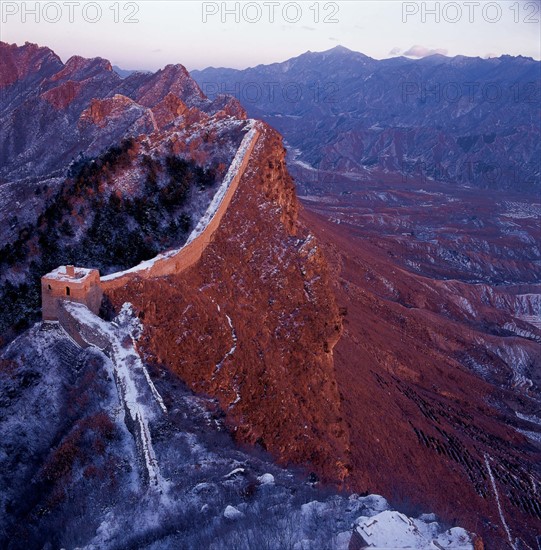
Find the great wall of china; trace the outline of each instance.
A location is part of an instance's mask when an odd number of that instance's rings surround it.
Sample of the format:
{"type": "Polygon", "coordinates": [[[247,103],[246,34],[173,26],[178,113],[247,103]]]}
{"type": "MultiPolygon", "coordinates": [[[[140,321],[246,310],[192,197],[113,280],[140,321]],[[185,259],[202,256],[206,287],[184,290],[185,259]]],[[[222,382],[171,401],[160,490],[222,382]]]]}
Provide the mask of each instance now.
{"type": "Polygon", "coordinates": [[[61,266],[42,278],[42,316],[44,321],[57,321],[70,338],[81,348],[96,347],[111,359],[111,373],[114,378],[123,412],[124,423],[133,436],[139,458],[141,476],[149,489],[163,496],[167,491],[167,484],[161,476],[150,434],[149,422],[158,415],[166,414],[167,410],[146,369],[137,352],[127,312],[134,314],[126,303],[119,317],[128,317],[128,323],[108,323],[97,316],[103,294],[120,287],[138,276],[146,279],[181,273],[197,262],[210,242],[231,202],[247,167],[261,132],[258,122],[250,121],[250,129],[243,139],[224,179],[205,214],[182,248],[161,254],[128,270],[100,278],[97,270],[71,266],[61,266]]]}
{"type": "MultiPolygon", "coordinates": [[[[109,275],[101,278],[101,286],[104,292],[118,288],[134,277],[151,278],[180,273],[192,266],[198,261],[211,240],[230,204],[248,164],[253,151],[260,135],[260,130],[256,121],[243,140],[224,180],[230,179],[230,182],[220,200],[218,207],[202,230],[194,236],[189,238],[187,244],[178,250],[162,254],[129,270],[109,275]]],[[[196,226],[195,232],[199,231],[196,226]]],[[[212,203],[209,209],[213,207],[212,203]]]]}
{"type": "Polygon", "coordinates": [[[210,242],[228,208],[249,163],[251,156],[261,134],[260,123],[250,120],[250,129],[244,137],[225,177],[207,211],[182,248],[163,253],[128,270],[100,277],[95,270],[69,266],[62,266],[43,277],[41,282],[43,320],[61,320],[62,314],[58,305],[63,301],[71,301],[85,304],[96,314],[100,308],[95,305],[101,301],[101,294],[121,287],[136,277],[147,279],[182,273],[198,261],[210,242]]]}

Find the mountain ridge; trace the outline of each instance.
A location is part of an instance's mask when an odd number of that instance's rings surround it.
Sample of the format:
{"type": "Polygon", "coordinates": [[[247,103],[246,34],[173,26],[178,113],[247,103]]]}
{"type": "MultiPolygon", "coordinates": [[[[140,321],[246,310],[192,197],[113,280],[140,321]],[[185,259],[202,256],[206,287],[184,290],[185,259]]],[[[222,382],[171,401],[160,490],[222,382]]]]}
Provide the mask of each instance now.
{"type": "Polygon", "coordinates": [[[355,52],[333,49],[323,52],[301,54],[284,62],[244,69],[205,69],[191,73],[210,96],[226,89],[244,104],[250,116],[263,119],[281,132],[292,150],[299,150],[298,161],[292,160],[292,170],[304,193],[321,192],[324,186],[309,182],[310,178],[331,171],[363,181],[390,172],[413,178],[416,172],[425,179],[492,189],[510,189],[537,194],[541,186],[540,149],[541,128],[536,118],[541,98],[541,62],[529,58],[508,56],[486,59],[462,56],[429,56],[421,59],[393,58],[378,60],[364,57],[359,61],[355,52]],[[301,163],[309,165],[312,175],[303,169],[301,163]],[[523,138],[518,142],[515,137],[519,132],[523,138]]]}

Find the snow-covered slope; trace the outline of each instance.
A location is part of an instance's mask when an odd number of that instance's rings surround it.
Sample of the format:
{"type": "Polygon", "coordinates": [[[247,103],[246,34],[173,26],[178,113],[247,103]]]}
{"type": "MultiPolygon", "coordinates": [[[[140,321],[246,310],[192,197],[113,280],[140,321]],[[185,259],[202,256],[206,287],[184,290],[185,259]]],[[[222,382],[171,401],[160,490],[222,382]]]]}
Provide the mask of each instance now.
{"type": "Polygon", "coordinates": [[[80,304],[68,304],[65,309],[73,324],[68,330],[78,330],[87,341],[98,343],[86,349],[79,348],[58,323],[39,324],[13,342],[0,356],[0,546],[7,548],[37,547],[104,549],[130,547],[159,549],[184,548],[220,550],[265,548],[297,550],[348,549],[362,529],[381,545],[392,539],[395,548],[409,548],[415,539],[418,548],[473,549],[471,537],[461,529],[446,530],[429,515],[415,520],[391,510],[386,500],[378,496],[343,496],[320,490],[317,483],[271,464],[265,457],[236,448],[225,431],[212,401],[193,397],[173,375],[150,368],[139,356],[133,343],[141,333],[141,324],[127,304],[111,324],[99,319],[80,304]],[[422,536],[412,538],[413,524],[422,536]]]}

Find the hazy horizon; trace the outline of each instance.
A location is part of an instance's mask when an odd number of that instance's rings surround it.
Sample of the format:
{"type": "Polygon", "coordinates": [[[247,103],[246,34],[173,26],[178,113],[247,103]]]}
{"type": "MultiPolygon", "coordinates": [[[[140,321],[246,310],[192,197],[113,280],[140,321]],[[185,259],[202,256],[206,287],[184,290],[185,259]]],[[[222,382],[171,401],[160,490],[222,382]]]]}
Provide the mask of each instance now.
{"type": "Polygon", "coordinates": [[[458,55],[484,58],[505,55],[530,57],[537,60],[541,59],[539,15],[541,0],[519,3],[501,0],[490,2],[398,2],[394,1],[286,2],[147,2],[101,2],[80,2],[69,9],[63,2],[48,2],[37,9],[34,2],[1,2],[1,39],[6,42],[21,44],[27,41],[51,48],[65,61],[73,55],[105,58],[123,69],[154,71],[168,64],[181,63],[191,70],[213,67],[243,68],[284,61],[308,51],[326,51],[340,45],[378,60],[401,56],[421,58],[437,53],[451,57],[458,55]]]}
{"type": "MultiPolygon", "coordinates": [[[[278,59],[270,62],[269,64],[278,64],[283,63],[310,53],[319,54],[327,53],[340,47],[345,48],[353,53],[357,53],[372,58],[363,52],[352,50],[338,43],[337,45],[325,50],[307,50],[294,55],[285,59],[278,59]]],[[[439,53],[434,53],[421,58],[410,56],[392,56],[384,57],[380,59],[371,58],[380,61],[389,59],[404,58],[415,61],[436,56],[445,57],[449,59],[456,57],[460,57],[486,59],[479,56],[469,56],[458,54],[452,56],[439,53]]],[[[112,62],[108,57],[97,56],[102,58],[110,62],[114,68],[124,71],[156,72],[166,66],[165,65],[156,69],[151,69],[144,67],[125,67],[112,62]]],[[[26,42],[35,44],[40,47],[46,47],[50,49],[59,56],[63,63],[66,63],[71,56],[62,56],[47,44],[41,44],[28,41],[14,44],[19,47],[23,46],[26,42]]],[[[197,68],[187,68],[191,71],[202,71],[206,69],[235,69],[232,67],[223,65],[210,65],[201,69],[197,68]]],[[[518,57],[523,57],[540,63],[540,59],[535,59],[529,56],[504,54],[500,56],[494,57],[490,57],[490,59],[496,59],[503,56],[518,57]]],[[[239,68],[237,70],[252,69],[260,65],[269,65],[267,64],[257,64],[239,68]]],[[[176,64],[184,65],[180,60],[176,64]]],[[[73,56],[80,55],[74,52],[73,56]]]]}

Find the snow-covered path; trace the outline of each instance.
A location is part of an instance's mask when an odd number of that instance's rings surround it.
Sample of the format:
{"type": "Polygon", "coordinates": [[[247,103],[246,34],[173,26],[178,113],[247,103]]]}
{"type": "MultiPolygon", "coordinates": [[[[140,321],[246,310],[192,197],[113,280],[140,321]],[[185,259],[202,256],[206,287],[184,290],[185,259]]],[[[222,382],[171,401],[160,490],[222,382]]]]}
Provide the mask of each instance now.
{"type": "MultiPolygon", "coordinates": [[[[134,325],[129,323],[130,316],[123,316],[129,321],[120,324],[106,322],[91,312],[82,304],[71,302],[64,302],[63,306],[67,313],[81,325],[80,336],[89,344],[100,349],[110,357],[114,367],[113,374],[121,402],[124,407],[125,422],[135,438],[145,469],[149,487],[162,494],[167,490],[166,483],[162,477],[152,443],[149,422],[159,414],[167,413],[164,402],[151,380],[149,375],[134,346],[133,333],[134,325]]],[[[124,307],[124,314],[129,308],[124,307]]]]}

